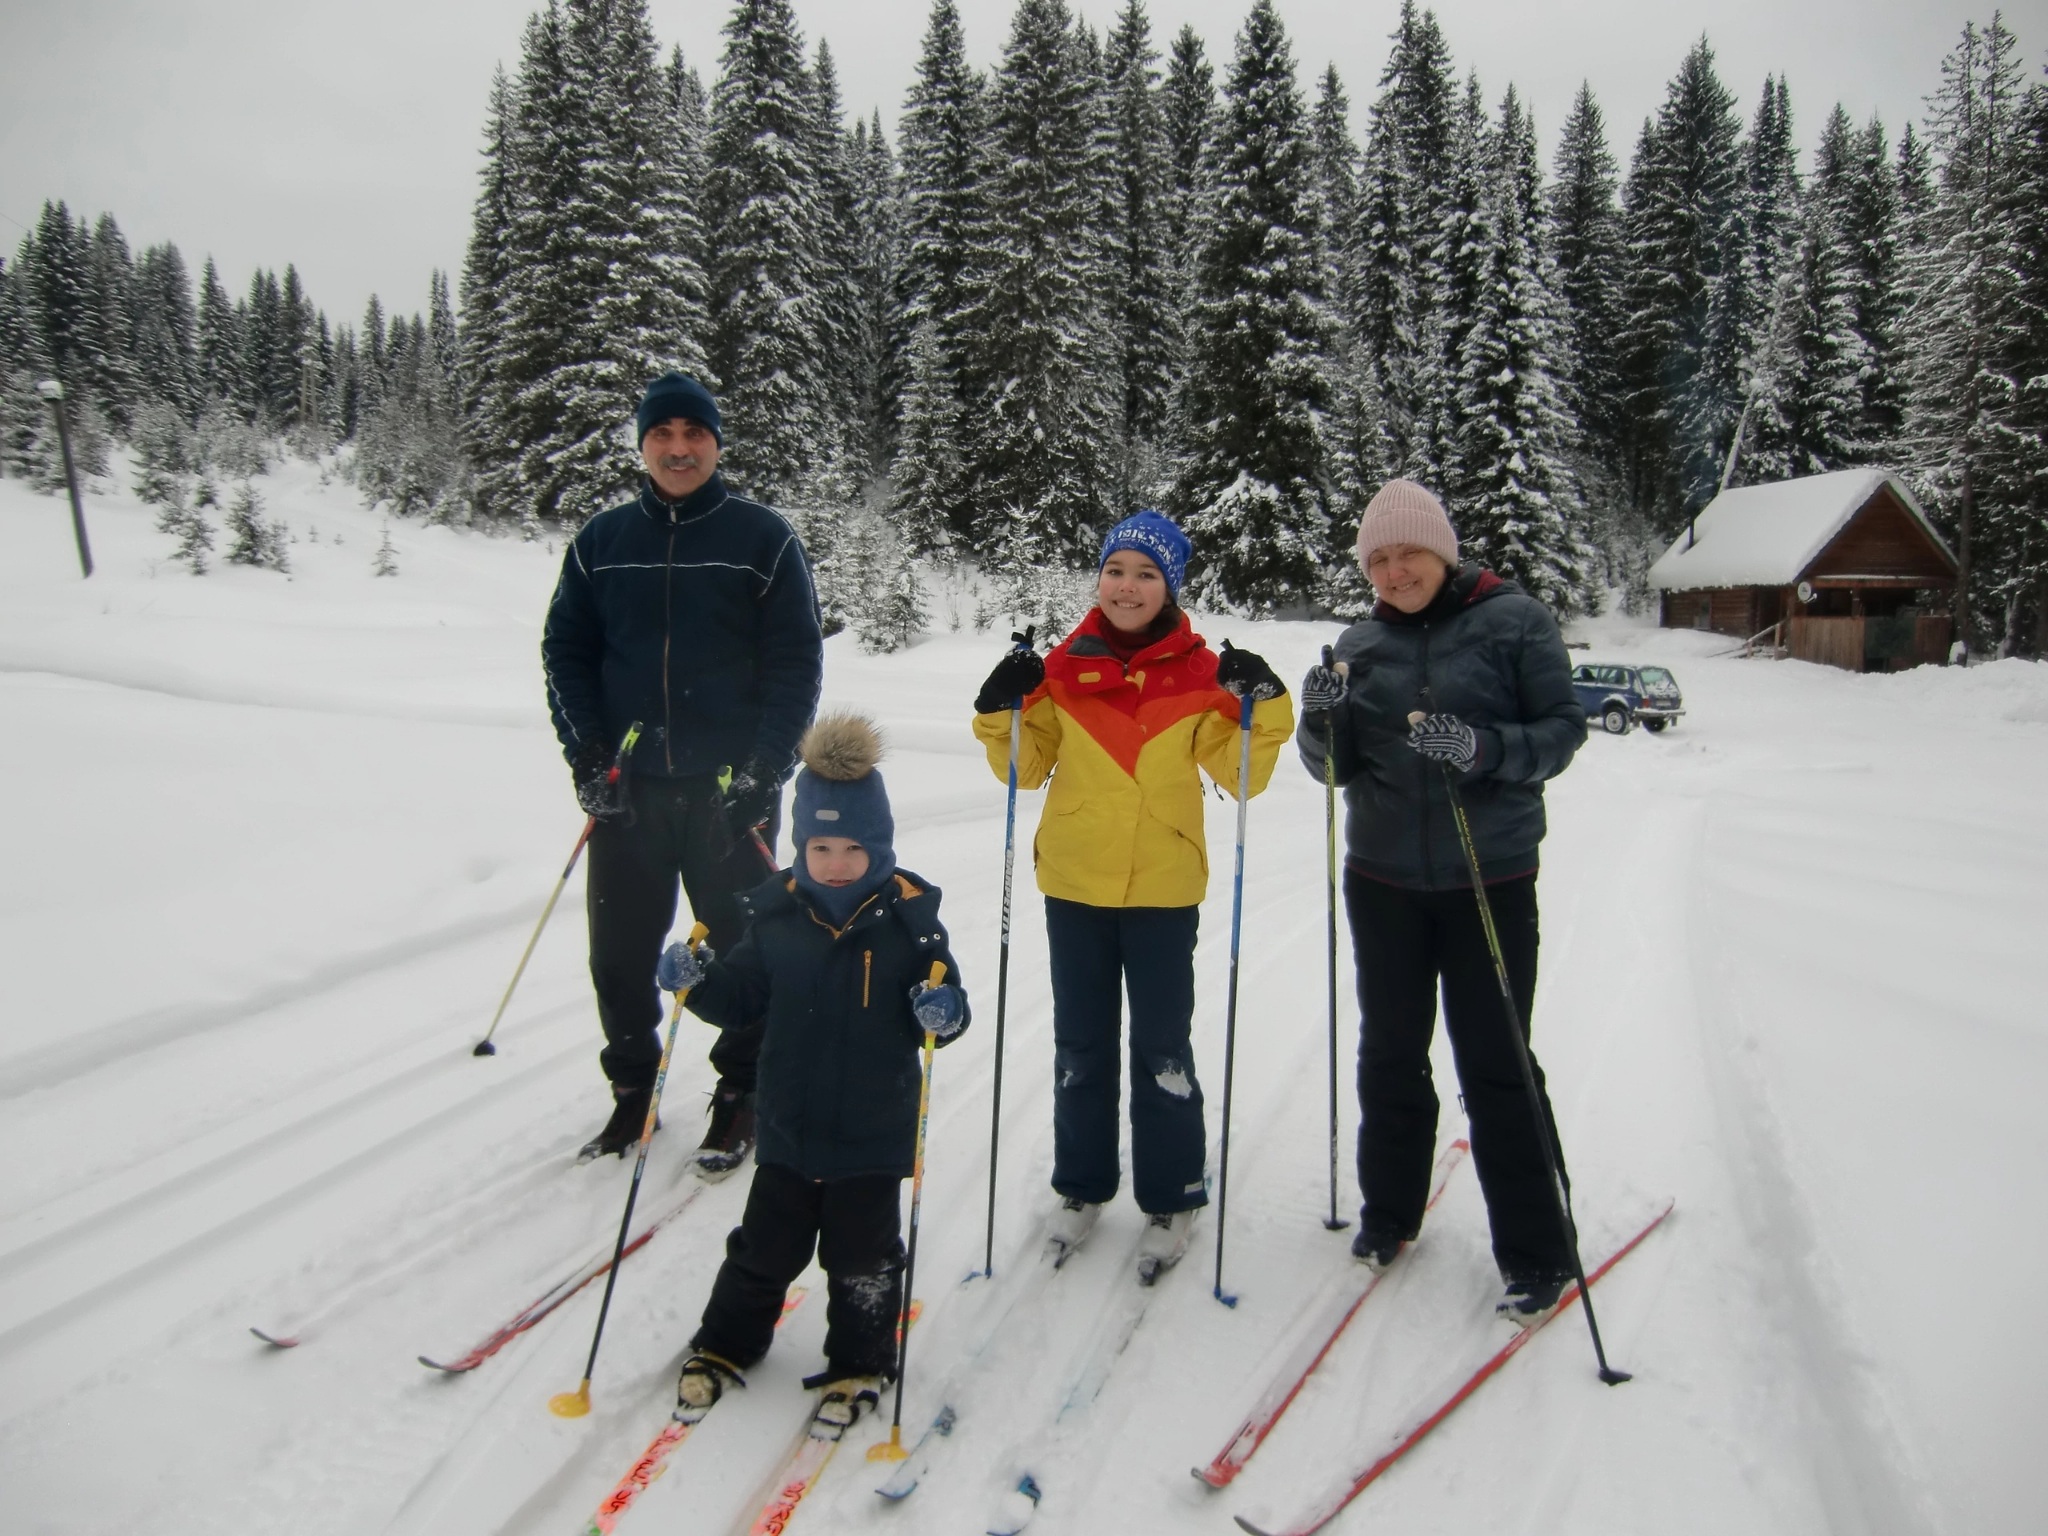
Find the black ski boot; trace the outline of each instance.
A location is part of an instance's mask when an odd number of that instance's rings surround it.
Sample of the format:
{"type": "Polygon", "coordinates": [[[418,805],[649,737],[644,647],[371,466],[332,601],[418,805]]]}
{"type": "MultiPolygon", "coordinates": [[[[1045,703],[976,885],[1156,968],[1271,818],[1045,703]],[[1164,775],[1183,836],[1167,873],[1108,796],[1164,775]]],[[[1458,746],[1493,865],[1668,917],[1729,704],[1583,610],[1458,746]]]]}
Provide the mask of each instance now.
{"type": "Polygon", "coordinates": [[[1418,1233],[1362,1210],[1359,1229],[1351,1245],[1352,1256],[1375,1274],[1383,1273],[1399,1254],[1404,1244],[1413,1239],[1418,1233]]]}
{"type": "Polygon", "coordinates": [[[1504,1275],[1504,1294],[1496,1306],[1496,1315],[1526,1329],[1534,1326],[1549,1317],[1557,1308],[1565,1290],[1576,1282],[1571,1273],[1504,1275]]]}
{"type": "Polygon", "coordinates": [[[643,1132],[652,1095],[652,1086],[626,1087],[614,1084],[614,1107],[611,1117],[599,1134],[581,1148],[577,1161],[586,1162],[604,1155],[623,1156],[625,1151],[636,1146],[643,1132]]]}
{"type": "Polygon", "coordinates": [[[721,1079],[713,1093],[709,1108],[709,1124],[703,1141],[692,1155],[698,1177],[713,1182],[726,1178],[743,1163],[754,1144],[756,1135],[754,1095],[721,1079]]]}

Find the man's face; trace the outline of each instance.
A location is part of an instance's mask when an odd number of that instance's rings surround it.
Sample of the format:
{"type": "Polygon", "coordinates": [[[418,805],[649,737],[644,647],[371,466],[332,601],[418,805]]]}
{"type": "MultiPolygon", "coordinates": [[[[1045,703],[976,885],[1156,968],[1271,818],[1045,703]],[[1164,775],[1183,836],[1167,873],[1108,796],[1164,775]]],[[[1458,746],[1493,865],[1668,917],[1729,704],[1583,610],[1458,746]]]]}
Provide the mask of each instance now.
{"type": "Polygon", "coordinates": [[[705,484],[715,470],[720,458],[720,444],[707,426],[693,420],[673,418],[654,425],[641,443],[643,463],[659,492],[670,501],[682,500],[705,484]]]}

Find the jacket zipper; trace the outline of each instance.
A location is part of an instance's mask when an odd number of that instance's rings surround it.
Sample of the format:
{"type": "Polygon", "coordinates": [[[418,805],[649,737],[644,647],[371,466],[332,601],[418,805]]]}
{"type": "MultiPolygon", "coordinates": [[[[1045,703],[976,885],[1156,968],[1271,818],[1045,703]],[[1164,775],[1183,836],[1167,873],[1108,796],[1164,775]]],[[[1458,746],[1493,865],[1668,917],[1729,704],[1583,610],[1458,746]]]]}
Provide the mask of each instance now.
{"type": "Polygon", "coordinates": [[[867,1009],[870,1005],[870,991],[872,968],[872,950],[864,950],[863,955],[863,1010],[867,1009]]]}
{"type": "Polygon", "coordinates": [[[672,631],[672,615],[671,611],[673,551],[676,530],[675,509],[672,505],[668,507],[670,527],[664,567],[664,632],[662,652],[662,681],[664,700],[663,748],[665,765],[670,776],[674,774],[672,746],[672,707],[670,695],[670,651],[672,631]]]}

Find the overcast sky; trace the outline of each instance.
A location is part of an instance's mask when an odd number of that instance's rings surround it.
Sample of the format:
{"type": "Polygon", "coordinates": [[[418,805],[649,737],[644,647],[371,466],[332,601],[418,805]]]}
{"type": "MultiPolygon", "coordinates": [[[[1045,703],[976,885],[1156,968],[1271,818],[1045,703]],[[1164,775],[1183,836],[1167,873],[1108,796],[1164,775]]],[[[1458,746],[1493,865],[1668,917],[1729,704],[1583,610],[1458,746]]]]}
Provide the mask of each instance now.
{"type": "MultiPolygon", "coordinates": [[[[363,0],[316,6],[258,0],[0,0],[0,248],[10,254],[46,197],[65,199],[74,213],[114,212],[133,246],[174,239],[195,271],[210,252],[232,292],[245,289],[251,269],[296,263],[312,297],[336,320],[358,317],[371,291],[407,313],[424,306],[430,268],[460,269],[474,189],[484,105],[494,64],[516,67],[520,32],[534,0],[363,0]]],[[[1533,104],[1547,151],[1580,80],[1589,79],[1608,119],[1611,146],[1622,163],[1690,43],[1704,31],[1747,118],[1767,72],[1789,77],[1799,138],[1808,149],[1835,101],[1860,123],[1876,112],[1891,134],[1916,119],[1965,20],[1989,18],[1989,0],[1713,0],[1701,7],[1645,0],[1441,0],[1434,6],[1460,69],[1476,69],[1493,104],[1511,81],[1533,104]]],[[[914,70],[930,0],[795,0],[808,43],[831,42],[849,112],[880,110],[890,131],[914,70]]],[[[1279,0],[1305,85],[1334,61],[1348,89],[1359,134],[1387,52],[1399,0],[1279,0]]],[[[708,81],[715,75],[725,0],[650,0],[658,38],[679,45],[708,81]]],[[[1249,0],[1149,0],[1160,50],[1183,23],[1193,23],[1222,74],[1249,0]]],[[[959,0],[974,60],[991,64],[1000,53],[1015,0],[959,0]]],[[[2048,54],[2048,0],[2005,5],[2032,77],[2048,54]]],[[[1077,8],[1100,29],[1110,24],[1121,0],[1086,0],[1077,8]]]]}

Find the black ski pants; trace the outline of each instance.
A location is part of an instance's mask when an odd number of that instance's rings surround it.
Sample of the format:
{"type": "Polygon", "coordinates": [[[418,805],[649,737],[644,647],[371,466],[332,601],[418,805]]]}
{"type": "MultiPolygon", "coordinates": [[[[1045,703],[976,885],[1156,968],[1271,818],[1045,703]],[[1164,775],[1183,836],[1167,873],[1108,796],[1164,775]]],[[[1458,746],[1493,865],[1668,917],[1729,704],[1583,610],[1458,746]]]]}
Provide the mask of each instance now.
{"type": "Polygon", "coordinates": [[[894,1376],[904,1257],[900,1213],[900,1177],[886,1173],[815,1182],[777,1164],[756,1167],[741,1225],[730,1233],[727,1250],[691,1348],[713,1353],[744,1369],[767,1354],[789,1287],[816,1254],[828,1280],[826,1357],[833,1376],[894,1376]]]}
{"type": "Polygon", "coordinates": [[[1203,1096],[1194,1071],[1190,1034],[1194,999],[1193,959],[1199,907],[1100,907],[1049,897],[1046,902],[1054,1019],[1055,1055],[1053,1188],[1062,1196],[1101,1204],[1113,1198],[1119,1186],[1120,1065],[1124,995],[1129,999],[1130,1028],[1132,1180],[1137,1204],[1146,1213],[1172,1213],[1205,1205],[1203,1096]]]}
{"type": "MultiPolygon", "coordinates": [[[[1439,1106],[1429,1059],[1439,991],[1470,1132],[1473,1161],[1487,1203],[1495,1260],[1506,1277],[1564,1274],[1572,1269],[1571,1251],[1545,1164],[1534,1113],[1509,1028],[1474,895],[1470,890],[1418,891],[1385,884],[1347,868],[1344,887],[1358,970],[1362,1025],[1358,1077],[1361,1123],[1357,1150],[1364,1220],[1412,1234],[1421,1224],[1434,1154],[1439,1106]]],[[[1486,886],[1525,1040],[1536,982],[1539,935],[1536,876],[1532,874],[1486,886]]],[[[1554,1147],[1556,1134],[1541,1068],[1530,1058],[1554,1147]]]]}
{"type": "MultiPolygon", "coordinates": [[[[664,1008],[653,978],[658,957],[676,920],[679,880],[695,919],[709,927],[709,942],[721,953],[730,952],[745,930],[736,895],[766,880],[774,869],[748,838],[735,844],[725,828],[715,780],[709,775],[677,779],[639,778],[628,781],[633,817],[599,821],[590,841],[586,896],[591,972],[606,1043],[599,1060],[607,1078],[619,1087],[650,1087],[659,1065],[664,1008]]],[[[753,1090],[764,1021],[721,1031],[709,1054],[720,1079],[742,1091],[753,1090]]],[[[762,832],[772,848],[780,809],[762,832]]]]}

